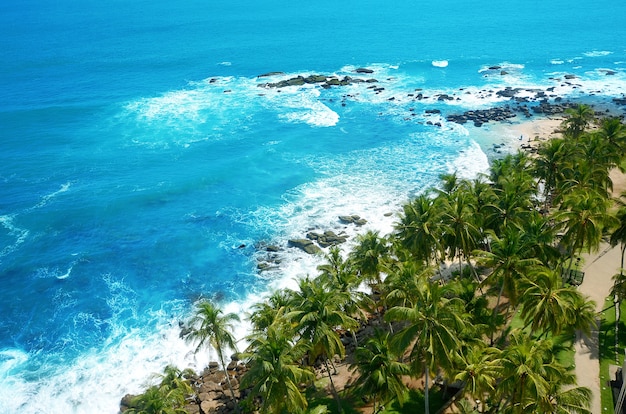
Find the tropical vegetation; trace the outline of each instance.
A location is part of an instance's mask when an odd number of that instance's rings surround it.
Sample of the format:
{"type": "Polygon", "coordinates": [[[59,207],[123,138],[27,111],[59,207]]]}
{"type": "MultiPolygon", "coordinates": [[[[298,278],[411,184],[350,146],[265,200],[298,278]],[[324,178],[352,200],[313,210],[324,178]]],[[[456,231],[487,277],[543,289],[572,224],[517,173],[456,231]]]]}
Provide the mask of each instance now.
{"type": "MultiPolygon", "coordinates": [[[[458,412],[491,413],[589,413],[590,390],[577,386],[572,364],[559,358],[562,348],[570,347],[575,330],[589,335],[595,321],[594,304],[577,289],[576,263],[582,252],[596,251],[603,240],[626,247],[626,209],[612,198],[611,171],[623,164],[626,152],[626,127],[613,117],[595,121],[595,114],[589,106],[581,105],[568,110],[561,137],[541,142],[534,156],[520,152],[494,161],[489,173],[470,181],[453,174],[445,175],[439,188],[421,193],[404,205],[391,234],[385,235],[370,231],[358,237],[350,251],[330,247],[317,275],[300,278],[297,289],[275,292],[265,301],[254,306],[248,318],[252,325],[247,350],[241,355],[249,369],[241,379],[241,387],[248,389],[244,410],[266,413],[306,413],[314,405],[309,390],[325,386],[335,401],[332,412],[343,412],[347,406],[379,411],[391,404],[403,404],[409,394],[409,384],[423,384],[425,414],[430,412],[429,394],[435,387],[454,392],[458,412]],[[355,379],[347,388],[337,389],[333,374],[346,360],[355,379]]],[[[211,346],[224,366],[224,349],[236,349],[230,329],[236,315],[224,315],[212,302],[199,303],[187,338],[198,343],[198,349],[211,346]]],[[[626,298],[626,278],[620,269],[613,292],[617,303],[626,298]]],[[[165,391],[159,394],[175,411],[182,404],[165,391]]],[[[144,396],[158,392],[151,387],[144,396]]]]}

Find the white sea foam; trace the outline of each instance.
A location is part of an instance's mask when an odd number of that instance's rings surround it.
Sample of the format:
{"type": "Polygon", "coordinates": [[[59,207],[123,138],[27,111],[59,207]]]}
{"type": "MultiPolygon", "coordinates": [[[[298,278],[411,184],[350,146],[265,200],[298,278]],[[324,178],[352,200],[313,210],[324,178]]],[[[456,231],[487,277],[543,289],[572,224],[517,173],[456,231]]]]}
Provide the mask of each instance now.
{"type": "Polygon", "coordinates": [[[435,60],[431,62],[433,66],[436,67],[444,68],[448,66],[449,62],[446,60],[435,60]]]}
{"type": "Polygon", "coordinates": [[[591,51],[583,53],[584,56],[589,57],[600,57],[609,55],[613,53],[614,52],[608,51],[591,51]]]}
{"type": "Polygon", "coordinates": [[[2,215],[0,218],[0,223],[7,231],[9,236],[14,238],[14,243],[4,246],[0,251],[0,258],[16,250],[21,244],[25,242],[29,234],[28,230],[17,227],[14,223],[15,215],[2,215]]]}
{"type": "Polygon", "coordinates": [[[46,205],[52,200],[59,195],[68,191],[69,191],[71,185],[70,181],[66,183],[62,184],[59,189],[53,192],[42,197],[41,201],[31,208],[30,210],[44,207],[46,205]]]}
{"type": "Polygon", "coordinates": [[[550,63],[554,65],[561,65],[565,63],[563,60],[559,59],[554,59],[550,60],[550,63]]]}

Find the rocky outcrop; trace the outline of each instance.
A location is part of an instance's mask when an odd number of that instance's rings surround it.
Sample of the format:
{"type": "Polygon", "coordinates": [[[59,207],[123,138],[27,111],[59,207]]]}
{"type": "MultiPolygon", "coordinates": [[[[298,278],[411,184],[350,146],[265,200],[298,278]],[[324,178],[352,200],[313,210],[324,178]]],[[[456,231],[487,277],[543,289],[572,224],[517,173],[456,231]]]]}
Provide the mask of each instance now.
{"type": "Polygon", "coordinates": [[[322,251],[318,246],[314,244],[314,242],[308,239],[290,239],[288,242],[288,246],[298,248],[309,254],[318,254],[322,252],[322,251]]]}
{"type": "Polygon", "coordinates": [[[360,216],[356,215],[343,215],[338,217],[340,222],[344,224],[354,224],[358,226],[361,226],[367,223],[367,220],[361,218],[360,216]]]}
{"type": "Polygon", "coordinates": [[[323,248],[337,245],[346,242],[348,237],[344,234],[337,235],[332,231],[329,230],[322,233],[309,232],[306,237],[311,240],[315,241],[323,248]]]}
{"type": "Polygon", "coordinates": [[[492,121],[500,122],[517,116],[509,107],[497,107],[484,110],[467,111],[461,115],[450,115],[446,117],[447,120],[456,123],[463,124],[469,121],[473,122],[475,126],[479,127],[483,124],[492,121]]]}
{"type": "Polygon", "coordinates": [[[319,75],[310,75],[306,77],[300,75],[298,76],[272,83],[262,83],[257,85],[258,87],[267,88],[282,88],[290,86],[300,86],[306,84],[319,84],[324,88],[329,88],[333,86],[344,86],[356,83],[376,83],[377,79],[369,79],[353,78],[349,76],[345,76],[342,78],[332,75],[333,76],[319,75]]]}
{"type": "MultiPolygon", "coordinates": [[[[190,378],[190,384],[195,393],[187,398],[188,403],[184,407],[185,412],[189,414],[223,414],[235,412],[235,405],[240,403],[249,394],[249,390],[241,390],[239,386],[240,379],[247,370],[246,365],[240,362],[234,355],[226,370],[220,370],[217,362],[211,362],[207,368],[199,375],[190,378]],[[228,384],[227,375],[233,390],[232,394],[228,384]],[[232,399],[234,394],[235,400],[232,399]]],[[[140,408],[133,405],[132,400],[137,396],[128,394],[120,400],[120,412],[124,412],[131,408],[140,408]]]]}

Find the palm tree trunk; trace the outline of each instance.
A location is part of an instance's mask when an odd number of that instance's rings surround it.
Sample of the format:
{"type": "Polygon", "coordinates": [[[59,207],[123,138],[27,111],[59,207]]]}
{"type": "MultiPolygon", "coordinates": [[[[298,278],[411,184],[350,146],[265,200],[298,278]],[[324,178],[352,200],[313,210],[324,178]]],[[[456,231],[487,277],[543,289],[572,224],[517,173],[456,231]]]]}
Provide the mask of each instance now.
{"type": "Polygon", "coordinates": [[[425,414],[429,414],[429,368],[427,362],[425,362],[425,385],[424,394],[425,400],[424,398],[425,404],[425,414]]]}
{"type": "Polygon", "coordinates": [[[231,396],[235,405],[235,410],[238,414],[239,412],[239,408],[237,399],[235,396],[234,390],[231,382],[227,367],[224,360],[223,354],[221,349],[218,349],[218,353],[226,378],[229,390],[230,390],[231,396]]]}
{"type": "MultiPolygon", "coordinates": [[[[504,283],[502,283],[497,299],[496,304],[493,311],[492,316],[493,321],[495,322],[496,317],[501,299],[503,293],[504,287],[504,283]]],[[[494,339],[495,330],[491,332],[490,345],[493,345],[494,339]]]]}
{"type": "Polygon", "coordinates": [[[340,414],[343,413],[338,393],[337,392],[332,378],[332,374],[330,370],[330,368],[328,364],[328,358],[324,358],[324,362],[326,367],[330,383],[331,391],[331,392],[337,403],[338,411],[340,414]]]}

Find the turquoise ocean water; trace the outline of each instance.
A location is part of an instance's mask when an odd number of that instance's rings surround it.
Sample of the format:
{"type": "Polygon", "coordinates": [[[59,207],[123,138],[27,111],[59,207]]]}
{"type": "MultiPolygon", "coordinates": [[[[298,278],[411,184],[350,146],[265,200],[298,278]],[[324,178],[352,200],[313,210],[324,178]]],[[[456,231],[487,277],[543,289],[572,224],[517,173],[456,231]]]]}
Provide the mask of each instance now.
{"type": "Polygon", "coordinates": [[[122,395],[140,390],[150,375],[170,363],[200,369],[212,356],[196,355],[178,337],[178,321],[187,317],[195,300],[207,296],[241,315],[269,289],[289,285],[294,277],[315,273],[316,259],[286,248],[287,238],[302,236],[311,228],[356,234],[356,228],[339,224],[337,215],[357,214],[369,220],[362,230],[390,231],[399,204],[435,182],[440,174],[455,171],[468,178],[487,168],[494,141],[513,147],[517,136],[494,136],[496,129],[447,123],[444,115],[508,103],[492,93],[505,87],[555,88],[555,94],[574,100],[602,102],[626,93],[626,2],[504,0],[494,3],[455,0],[429,1],[255,2],[169,1],[24,0],[0,2],[0,413],[116,413],[122,395]],[[376,92],[365,83],[327,89],[312,85],[275,89],[260,88],[257,84],[310,74],[377,78],[376,92]],[[256,268],[263,242],[282,246],[279,268],[260,274],[256,268]],[[265,79],[256,77],[272,70],[286,73],[265,79]],[[424,115],[425,109],[440,109],[444,116],[424,115]],[[562,81],[564,73],[578,76],[568,85],[562,81]],[[372,68],[373,74],[355,74],[358,67],[372,68]],[[436,100],[443,93],[455,96],[453,101],[436,100]],[[417,88],[427,98],[414,100],[417,88]],[[508,73],[488,69],[496,64],[508,73]]]}

